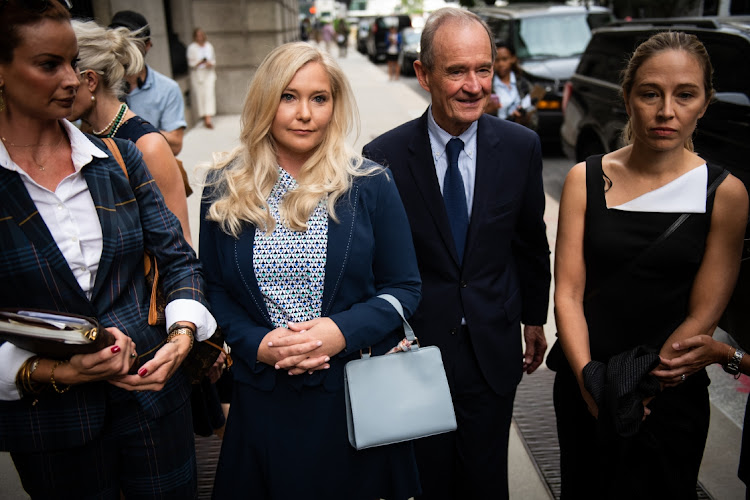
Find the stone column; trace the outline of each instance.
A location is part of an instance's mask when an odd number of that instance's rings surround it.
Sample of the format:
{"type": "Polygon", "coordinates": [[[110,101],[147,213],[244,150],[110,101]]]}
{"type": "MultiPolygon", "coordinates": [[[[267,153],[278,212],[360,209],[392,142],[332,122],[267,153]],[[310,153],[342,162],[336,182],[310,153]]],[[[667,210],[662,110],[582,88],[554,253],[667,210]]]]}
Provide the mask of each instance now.
{"type": "Polygon", "coordinates": [[[249,82],[255,70],[267,53],[280,44],[298,39],[298,0],[192,0],[192,19],[204,30],[215,49],[217,60],[217,82],[216,86],[217,110],[218,114],[240,113],[249,82]]]}

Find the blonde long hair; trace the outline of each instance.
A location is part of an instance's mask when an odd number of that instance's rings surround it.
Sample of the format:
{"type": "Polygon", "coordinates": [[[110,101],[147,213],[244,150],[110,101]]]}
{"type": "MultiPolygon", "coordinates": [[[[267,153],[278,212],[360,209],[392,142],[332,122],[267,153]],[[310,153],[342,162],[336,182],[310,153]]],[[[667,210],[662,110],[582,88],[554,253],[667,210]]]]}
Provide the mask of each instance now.
{"type": "Polygon", "coordinates": [[[111,29],[105,28],[92,21],[85,21],[73,20],[71,23],[77,39],[79,50],[79,70],[92,70],[102,76],[101,80],[104,92],[119,99],[125,94],[125,77],[139,74],[144,66],[144,59],[140,49],[140,40],[129,30],[123,27],[111,29]]]}
{"type": "Polygon", "coordinates": [[[297,177],[298,188],[285,194],[280,207],[280,215],[291,230],[306,231],[309,217],[322,198],[328,194],[327,205],[329,216],[338,223],[335,211],[335,202],[351,188],[354,177],[373,174],[379,167],[364,167],[362,158],[346,142],[347,135],[355,128],[359,134],[359,116],[352,90],[342,70],[328,54],[306,43],[297,42],[281,45],[269,53],[258,68],[248,90],[243,109],[240,139],[241,145],[227,155],[217,160],[209,169],[206,183],[213,188],[213,197],[206,218],[219,224],[224,232],[237,238],[242,230],[243,223],[248,222],[269,234],[276,226],[267,203],[267,197],[278,178],[276,146],[270,131],[283,92],[299,69],[310,63],[320,63],[330,79],[333,103],[333,115],[322,142],[302,167],[297,177]]]}

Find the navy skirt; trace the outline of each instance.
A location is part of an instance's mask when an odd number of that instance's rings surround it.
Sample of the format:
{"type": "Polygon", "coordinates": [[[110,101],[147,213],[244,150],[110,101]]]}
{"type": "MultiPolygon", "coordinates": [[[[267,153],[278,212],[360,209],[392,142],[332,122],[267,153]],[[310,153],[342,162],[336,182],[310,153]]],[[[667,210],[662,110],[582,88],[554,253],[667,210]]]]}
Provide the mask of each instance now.
{"type": "Polygon", "coordinates": [[[420,494],[418,473],[411,442],[357,451],[348,442],[343,388],[335,392],[329,392],[321,386],[295,388],[289,382],[291,378],[284,370],[277,373],[276,386],[272,391],[263,391],[235,380],[230,410],[215,480],[213,498],[218,500],[235,499],[268,499],[283,500],[299,498],[329,500],[382,499],[397,500],[405,499],[420,494]]]}

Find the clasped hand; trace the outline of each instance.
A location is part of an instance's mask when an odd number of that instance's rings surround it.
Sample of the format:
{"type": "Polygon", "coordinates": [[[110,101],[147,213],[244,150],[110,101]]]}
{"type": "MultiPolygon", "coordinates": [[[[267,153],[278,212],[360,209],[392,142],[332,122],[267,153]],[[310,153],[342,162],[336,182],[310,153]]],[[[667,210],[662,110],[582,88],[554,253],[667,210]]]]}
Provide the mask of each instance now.
{"type": "Polygon", "coordinates": [[[322,317],[299,323],[288,323],[287,328],[280,327],[273,330],[266,335],[259,346],[257,358],[260,361],[276,368],[288,370],[289,375],[297,375],[330,368],[329,360],[344,349],[346,345],[345,338],[336,324],[330,318],[322,317]]]}

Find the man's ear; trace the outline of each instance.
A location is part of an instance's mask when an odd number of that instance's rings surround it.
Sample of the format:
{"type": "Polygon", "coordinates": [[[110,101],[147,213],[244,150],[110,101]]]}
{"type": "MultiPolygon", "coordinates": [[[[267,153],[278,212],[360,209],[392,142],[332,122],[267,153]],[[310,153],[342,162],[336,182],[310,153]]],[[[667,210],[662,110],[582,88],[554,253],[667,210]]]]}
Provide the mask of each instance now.
{"type": "Polygon", "coordinates": [[[426,69],[420,60],[416,60],[413,64],[416,76],[422,88],[429,92],[430,92],[429,72],[426,69]]]}

